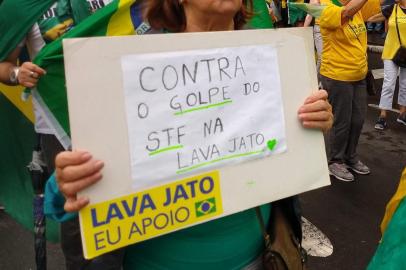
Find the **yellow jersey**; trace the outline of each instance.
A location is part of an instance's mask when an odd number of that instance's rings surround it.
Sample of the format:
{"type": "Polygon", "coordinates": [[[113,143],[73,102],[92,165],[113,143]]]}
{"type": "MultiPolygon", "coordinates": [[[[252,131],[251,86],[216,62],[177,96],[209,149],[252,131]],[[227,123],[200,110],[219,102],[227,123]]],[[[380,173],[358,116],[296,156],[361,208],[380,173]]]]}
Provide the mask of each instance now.
{"type": "Polygon", "coordinates": [[[328,5],[323,11],[319,19],[320,30],[323,38],[323,48],[321,65],[320,70],[320,74],[331,79],[343,81],[358,81],[364,79],[368,70],[366,53],[367,45],[367,33],[365,25],[365,21],[370,17],[380,12],[380,4],[379,0],[369,0],[364,4],[363,8],[356,13],[349,21],[342,25],[341,20],[341,13],[345,7],[340,7],[333,4],[329,1],[323,0],[320,3],[328,5]]]}
{"type": "Polygon", "coordinates": [[[404,11],[396,4],[393,9],[392,13],[388,21],[388,31],[384,46],[382,55],[382,59],[387,60],[392,60],[394,56],[400,45],[396,29],[396,18],[395,13],[397,8],[398,28],[399,32],[402,44],[402,45],[406,46],[406,15],[404,11]]]}

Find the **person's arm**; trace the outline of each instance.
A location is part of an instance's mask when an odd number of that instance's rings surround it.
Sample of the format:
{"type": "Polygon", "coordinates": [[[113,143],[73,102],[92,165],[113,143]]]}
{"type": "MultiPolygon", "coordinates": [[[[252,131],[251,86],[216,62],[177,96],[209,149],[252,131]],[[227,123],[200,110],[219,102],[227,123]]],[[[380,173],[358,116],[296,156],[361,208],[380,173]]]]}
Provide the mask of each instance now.
{"type": "Polygon", "coordinates": [[[14,68],[16,68],[18,55],[20,54],[21,49],[22,48],[18,47],[12,51],[5,61],[1,62],[0,63],[0,82],[1,82],[8,85],[17,85],[10,80],[10,75],[13,71],[14,68]]]}
{"type": "Polygon", "coordinates": [[[313,17],[311,15],[307,14],[305,19],[304,24],[303,26],[306,27],[310,26],[313,19],[313,17]]]}
{"type": "Polygon", "coordinates": [[[375,23],[376,22],[381,22],[386,20],[386,17],[381,13],[383,12],[379,13],[369,18],[368,18],[367,22],[375,23]]]}
{"type": "Polygon", "coordinates": [[[333,120],[332,107],[328,101],[328,93],[324,90],[319,90],[314,93],[307,98],[302,106],[298,109],[298,117],[301,122],[303,127],[307,128],[318,129],[325,131],[327,131],[331,128],[333,124],[333,120]]]}
{"type": "Polygon", "coordinates": [[[104,166],[102,161],[94,159],[91,154],[85,151],[66,151],[58,154],[55,160],[55,174],[58,186],[59,189],[65,198],[64,210],[67,212],[74,212],[78,211],[84,207],[89,203],[89,199],[85,197],[78,197],[77,193],[92,185],[101,179],[102,175],[101,171],[104,166]]]}
{"type": "Polygon", "coordinates": [[[0,82],[4,83],[8,85],[15,85],[19,84],[25,87],[31,88],[36,86],[38,79],[46,73],[43,69],[36,65],[30,62],[24,62],[21,66],[17,66],[17,60],[22,48],[18,46],[17,48],[12,51],[5,61],[0,62],[0,82]],[[17,74],[17,82],[11,82],[11,76],[13,72],[17,74]],[[18,72],[14,71],[18,68],[18,72]]]}
{"type": "MultiPolygon", "coordinates": [[[[304,27],[306,27],[310,26],[313,19],[313,17],[309,14],[307,14],[304,22],[304,27]]],[[[310,0],[309,3],[310,4],[316,5],[320,5],[320,0],[310,0]]]]}
{"type": "Polygon", "coordinates": [[[348,4],[343,7],[341,14],[341,25],[343,25],[349,21],[359,10],[361,10],[364,5],[365,4],[369,1],[367,0],[351,0],[348,4]]]}

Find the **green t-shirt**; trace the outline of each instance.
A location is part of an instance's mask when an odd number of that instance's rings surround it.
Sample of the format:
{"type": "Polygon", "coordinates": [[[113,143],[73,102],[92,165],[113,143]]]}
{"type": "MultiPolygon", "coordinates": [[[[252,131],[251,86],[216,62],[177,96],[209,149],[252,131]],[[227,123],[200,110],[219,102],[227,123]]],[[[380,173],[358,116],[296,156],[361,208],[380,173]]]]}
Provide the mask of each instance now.
{"type": "MultiPolygon", "coordinates": [[[[240,269],[246,266],[258,257],[264,248],[264,242],[258,220],[256,216],[255,209],[250,209],[245,211],[176,232],[130,246],[126,250],[126,256],[124,264],[124,270],[156,270],[161,269],[192,270],[217,270],[240,269]]],[[[261,206],[261,211],[265,220],[268,221],[270,216],[270,204],[261,206]]]]}
{"type": "Polygon", "coordinates": [[[74,22],[69,2],[68,0],[58,0],[39,18],[38,23],[40,30],[45,42],[51,42],[65,33],[73,26],[74,22]]]}
{"type": "Polygon", "coordinates": [[[72,28],[73,26],[78,24],[98,10],[110,3],[118,0],[56,0],[54,4],[39,18],[38,23],[42,35],[43,35],[45,42],[50,42],[56,39],[64,34],[72,28]]]}

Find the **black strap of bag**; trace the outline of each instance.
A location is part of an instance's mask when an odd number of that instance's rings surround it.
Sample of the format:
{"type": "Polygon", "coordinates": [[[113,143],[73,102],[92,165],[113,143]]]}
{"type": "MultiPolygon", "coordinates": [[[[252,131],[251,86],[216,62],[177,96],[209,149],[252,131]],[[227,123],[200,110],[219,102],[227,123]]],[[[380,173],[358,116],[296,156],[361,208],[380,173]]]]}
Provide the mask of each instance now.
{"type": "Polygon", "coordinates": [[[406,68],[406,47],[403,45],[402,44],[400,35],[399,31],[398,20],[397,12],[398,8],[399,5],[395,5],[395,26],[397,33],[399,44],[400,45],[398,49],[392,59],[393,62],[398,66],[404,68],[406,68]]]}
{"type": "Polygon", "coordinates": [[[265,244],[265,249],[263,255],[262,255],[263,269],[268,270],[304,270],[306,269],[305,265],[307,257],[305,252],[302,248],[289,221],[284,213],[282,204],[272,203],[270,224],[272,236],[269,234],[265,226],[264,220],[259,206],[255,208],[256,214],[263,236],[265,244]]]}
{"type": "Polygon", "coordinates": [[[399,31],[398,26],[398,18],[397,14],[398,6],[396,3],[395,8],[395,26],[397,33],[398,38],[400,46],[402,46],[402,44],[399,31]]]}

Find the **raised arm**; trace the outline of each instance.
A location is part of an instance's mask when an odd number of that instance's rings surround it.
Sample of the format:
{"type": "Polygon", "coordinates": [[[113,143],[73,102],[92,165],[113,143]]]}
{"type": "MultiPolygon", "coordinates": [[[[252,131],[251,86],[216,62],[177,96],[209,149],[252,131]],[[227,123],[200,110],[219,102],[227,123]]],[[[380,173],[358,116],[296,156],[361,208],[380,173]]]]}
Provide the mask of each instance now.
{"type": "Polygon", "coordinates": [[[349,21],[359,10],[361,10],[364,5],[365,4],[369,1],[367,0],[352,0],[345,5],[342,11],[341,16],[341,24],[343,25],[349,21]]]}

